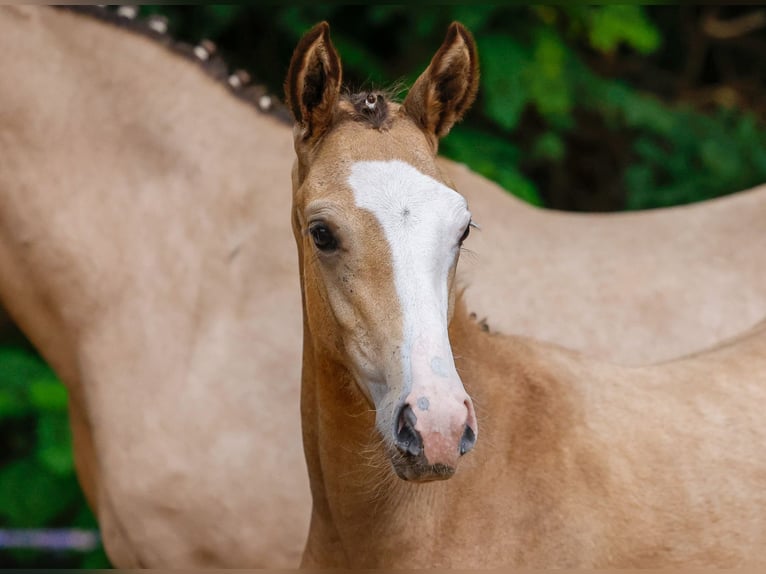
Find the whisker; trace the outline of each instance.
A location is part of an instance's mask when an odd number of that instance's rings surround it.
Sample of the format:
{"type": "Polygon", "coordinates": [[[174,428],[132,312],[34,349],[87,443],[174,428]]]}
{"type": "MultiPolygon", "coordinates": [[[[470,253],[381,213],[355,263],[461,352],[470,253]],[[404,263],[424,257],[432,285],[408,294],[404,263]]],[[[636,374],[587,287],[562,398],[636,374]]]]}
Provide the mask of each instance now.
{"type": "Polygon", "coordinates": [[[475,261],[479,260],[479,255],[477,252],[466,247],[461,246],[460,250],[461,252],[461,257],[464,255],[468,257],[471,261],[475,261]]]}

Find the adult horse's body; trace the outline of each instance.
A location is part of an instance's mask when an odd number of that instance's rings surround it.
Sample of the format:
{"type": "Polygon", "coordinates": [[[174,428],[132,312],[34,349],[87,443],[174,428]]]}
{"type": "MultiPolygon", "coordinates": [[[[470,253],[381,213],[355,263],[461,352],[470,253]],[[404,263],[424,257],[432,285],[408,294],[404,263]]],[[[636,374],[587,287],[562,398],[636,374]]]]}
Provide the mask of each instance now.
{"type": "Polygon", "coordinates": [[[461,265],[468,289],[465,296],[469,309],[488,319],[491,328],[555,342],[605,360],[634,365],[671,359],[711,346],[754,325],[766,312],[766,186],[707,202],[668,209],[605,215],[568,213],[537,209],[515,201],[500,201],[501,189],[481,183],[480,177],[461,166],[451,165],[443,172],[468,200],[481,231],[473,235],[470,247],[475,256],[465,257],[461,265]]]}
{"type": "Polygon", "coordinates": [[[298,423],[299,336],[299,297],[296,287],[290,234],[282,222],[290,201],[275,192],[288,186],[285,163],[291,152],[288,128],[231,95],[223,84],[210,80],[198,66],[148,38],[72,13],[32,7],[1,7],[0,18],[0,295],[6,308],[68,386],[78,476],[98,517],[108,555],[116,566],[291,566],[297,562],[307,529],[309,501],[298,423]]]}
{"type": "Polygon", "coordinates": [[[296,121],[292,224],[299,254],[304,326],[302,393],[303,435],[313,497],[311,528],[303,562],[308,567],[394,568],[531,566],[536,567],[588,567],[729,566],[766,563],[766,323],[715,350],[659,366],[630,369],[597,362],[557,347],[521,338],[487,334],[471,320],[454,284],[457,261],[472,224],[467,201],[449,186],[436,165],[436,145],[472,103],[478,85],[476,51],[469,32],[453,23],[444,42],[401,106],[373,93],[342,99],[340,62],[324,22],[307,33],[294,52],[285,89],[296,121]]]}
{"type": "MultiPolygon", "coordinates": [[[[193,63],[149,38],[73,13],[33,7],[1,7],[0,12],[0,299],[68,387],[79,477],[101,524],[106,548],[115,566],[286,566],[296,563],[303,547],[310,505],[298,424],[301,320],[292,241],[284,223],[289,204],[287,176],[293,156],[290,128],[236,98],[193,63]]],[[[494,327],[537,336],[627,362],[654,360],[691,351],[746,328],[765,312],[766,256],[763,227],[766,190],[760,189],[699,206],[624,216],[575,216],[530,209],[461,166],[444,161],[443,169],[469,197],[482,232],[473,236],[467,302],[494,327]],[[705,230],[701,241],[686,226],[705,230]]]]}

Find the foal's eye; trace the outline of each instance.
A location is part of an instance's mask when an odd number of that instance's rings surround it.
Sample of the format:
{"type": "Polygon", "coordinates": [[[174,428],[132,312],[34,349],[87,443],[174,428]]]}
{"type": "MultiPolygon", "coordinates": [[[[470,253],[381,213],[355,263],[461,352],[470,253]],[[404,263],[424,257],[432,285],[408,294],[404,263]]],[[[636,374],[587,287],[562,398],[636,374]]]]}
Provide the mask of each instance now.
{"type": "Polygon", "coordinates": [[[312,225],[309,230],[315,245],[320,251],[327,252],[334,251],[338,245],[336,240],[328,226],[319,222],[318,224],[312,225]]]}
{"type": "Polygon", "coordinates": [[[470,233],[471,223],[469,223],[466,227],[460,239],[459,244],[462,245],[463,243],[468,237],[470,233]]]}

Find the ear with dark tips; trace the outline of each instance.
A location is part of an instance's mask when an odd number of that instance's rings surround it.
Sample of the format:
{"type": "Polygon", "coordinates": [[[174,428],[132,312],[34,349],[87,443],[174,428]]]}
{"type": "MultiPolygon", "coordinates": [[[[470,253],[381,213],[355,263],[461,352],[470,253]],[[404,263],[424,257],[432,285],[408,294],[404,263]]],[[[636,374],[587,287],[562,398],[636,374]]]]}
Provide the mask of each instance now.
{"type": "Polygon", "coordinates": [[[340,58],[330,39],[330,30],[328,22],[320,22],[304,35],[293,53],[285,85],[287,103],[300,130],[303,140],[315,140],[321,137],[331,125],[334,112],[340,93],[342,74],[340,58]]]}
{"type": "Polygon", "coordinates": [[[470,32],[461,23],[453,22],[448,29],[445,41],[434,56],[429,66],[414,84],[404,102],[403,107],[406,113],[429,135],[438,139],[447,135],[454,124],[461,119],[475,99],[479,83],[479,63],[475,42],[470,32]]]}

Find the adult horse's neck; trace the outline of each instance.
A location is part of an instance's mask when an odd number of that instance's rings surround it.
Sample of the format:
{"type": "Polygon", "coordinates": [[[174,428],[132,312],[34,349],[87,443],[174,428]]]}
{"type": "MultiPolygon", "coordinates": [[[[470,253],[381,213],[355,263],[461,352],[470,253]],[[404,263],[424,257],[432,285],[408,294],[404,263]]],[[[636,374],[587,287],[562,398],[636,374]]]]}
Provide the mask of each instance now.
{"type": "Polygon", "coordinates": [[[237,99],[199,68],[159,43],[76,14],[29,7],[2,7],[0,67],[6,80],[0,92],[0,294],[10,313],[70,388],[79,475],[97,512],[111,559],[121,567],[172,563],[176,565],[291,566],[301,550],[308,502],[301,460],[297,412],[299,366],[295,362],[300,323],[291,238],[283,219],[289,207],[290,130],[237,99]],[[277,441],[282,448],[258,448],[262,441],[277,441]]]}
{"type": "MultiPolygon", "coordinates": [[[[78,368],[67,349],[100,327],[102,318],[137,295],[160,291],[177,305],[197,302],[205,285],[179,281],[180,276],[199,273],[211,282],[223,269],[199,269],[204,265],[240,267],[243,256],[260,234],[251,216],[257,207],[260,219],[277,220],[282,206],[252,197],[259,184],[285,186],[285,174],[261,168],[269,163],[269,156],[289,147],[288,131],[225,94],[225,87],[200,79],[202,72],[155,43],[72,14],[7,7],[12,17],[4,19],[4,76],[29,78],[28,62],[35,61],[34,77],[3,91],[2,172],[3,207],[0,212],[5,270],[1,288],[14,314],[62,374],[73,372],[78,368]],[[34,304],[27,305],[13,294],[23,290],[34,304]],[[258,123],[248,134],[238,126],[258,123]],[[35,42],[24,41],[36,34],[35,42]],[[239,152],[251,148],[252,155],[239,152]]],[[[276,240],[269,251],[279,250],[282,243],[276,240]]],[[[288,236],[277,224],[272,231],[288,236]]],[[[162,322],[168,318],[165,314],[151,319],[162,322]]]]}

